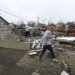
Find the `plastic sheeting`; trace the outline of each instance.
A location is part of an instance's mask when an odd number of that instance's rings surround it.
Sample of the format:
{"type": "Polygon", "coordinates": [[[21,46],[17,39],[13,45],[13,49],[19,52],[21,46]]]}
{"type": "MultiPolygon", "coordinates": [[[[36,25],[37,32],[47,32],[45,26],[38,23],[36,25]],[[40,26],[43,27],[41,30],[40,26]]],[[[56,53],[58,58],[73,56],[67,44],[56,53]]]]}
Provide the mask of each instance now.
{"type": "Polygon", "coordinates": [[[34,39],[32,43],[32,48],[38,48],[36,49],[40,48],[40,39],[34,39]]]}
{"type": "Polygon", "coordinates": [[[66,71],[63,71],[62,70],[61,75],[69,75],[66,71]]]}

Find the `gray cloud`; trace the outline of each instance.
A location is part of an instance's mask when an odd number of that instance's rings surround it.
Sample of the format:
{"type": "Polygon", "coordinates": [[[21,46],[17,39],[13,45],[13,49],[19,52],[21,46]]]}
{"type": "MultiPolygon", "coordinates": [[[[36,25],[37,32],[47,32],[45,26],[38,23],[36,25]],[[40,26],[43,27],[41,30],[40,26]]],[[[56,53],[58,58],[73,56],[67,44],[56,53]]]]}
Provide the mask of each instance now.
{"type": "MultiPolygon", "coordinates": [[[[53,22],[56,22],[60,20],[61,18],[64,22],[69,21],[74,21],[75,19],[75,13],[74,15],[75,11],[74,9],[75,7],[75,0],[0,0],[0,8],[4,9],[5,10],[9,9],[9,12],[14,14],[20,17],[24,18],[28,20],[34,20],[38,17],[40,17],[40,20],[45,19],[47,19],[48,22],[51,18],[53,22]],[[5,9],[6,8],[8,9],[5,9]]],[[[2,16],[3,16],[9,20],[12,21],[14,21],[21,20],[17,18],[12,16],[11,18],[8,14],[2,12],[2,16]]]]}

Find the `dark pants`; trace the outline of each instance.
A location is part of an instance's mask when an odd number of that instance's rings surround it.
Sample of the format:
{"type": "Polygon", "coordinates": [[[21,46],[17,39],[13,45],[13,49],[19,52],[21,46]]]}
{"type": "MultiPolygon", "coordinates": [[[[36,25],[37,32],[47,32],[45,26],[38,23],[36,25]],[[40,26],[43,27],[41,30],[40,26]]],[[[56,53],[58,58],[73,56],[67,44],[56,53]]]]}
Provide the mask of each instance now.
{"type": "Polygon", "coordinates": [[[50,51],[52,59],[56,57],[55,56],[53,49],[51,45],[45,45],[44,44],[43,49],[40,54],[39,57],[41,61],[42,57],[47,49],[50,51]]]}
{"type": "Polygon", "coordinates": [[[29,33],[31,32],[27,31],[25,33],[26,38],[31,34],[29,33]]]}

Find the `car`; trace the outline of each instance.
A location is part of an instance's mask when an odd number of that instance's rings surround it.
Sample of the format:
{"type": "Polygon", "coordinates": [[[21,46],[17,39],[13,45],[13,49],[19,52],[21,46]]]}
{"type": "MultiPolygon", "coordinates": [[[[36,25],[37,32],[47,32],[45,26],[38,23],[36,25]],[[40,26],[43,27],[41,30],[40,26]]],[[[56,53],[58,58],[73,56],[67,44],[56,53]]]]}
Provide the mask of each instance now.
{"type": "Polygon", "coordinates": [[[37,28],[34,28],[29,30],[30,31],[30,35],[35,36],[40,36],[41,35],[41,31],[37,28]]]}

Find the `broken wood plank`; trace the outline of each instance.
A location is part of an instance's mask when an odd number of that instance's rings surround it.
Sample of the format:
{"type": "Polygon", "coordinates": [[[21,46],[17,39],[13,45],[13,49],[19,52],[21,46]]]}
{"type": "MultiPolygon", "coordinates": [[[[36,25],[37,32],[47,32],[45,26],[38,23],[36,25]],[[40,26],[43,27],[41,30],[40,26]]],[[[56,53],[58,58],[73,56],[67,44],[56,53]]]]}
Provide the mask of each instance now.
{"type": "Polygon", "coordinates": [[[35,55],[38,53],[36,52],[30,52],[29,54],[30,56],[35,55]]]}
{"type": "Polygon", "coordinates": [[[42,51],[42,49],[38,49],[40,50],[35,50],[38,52],[42,51]]]}

